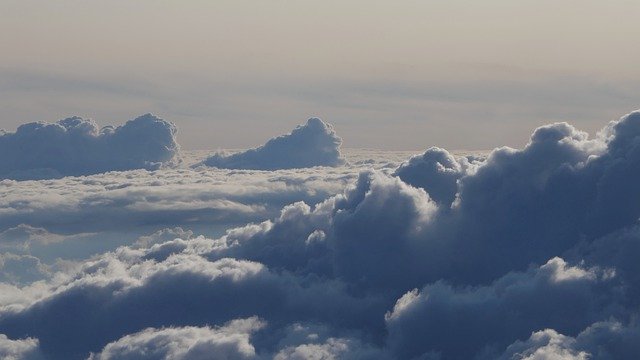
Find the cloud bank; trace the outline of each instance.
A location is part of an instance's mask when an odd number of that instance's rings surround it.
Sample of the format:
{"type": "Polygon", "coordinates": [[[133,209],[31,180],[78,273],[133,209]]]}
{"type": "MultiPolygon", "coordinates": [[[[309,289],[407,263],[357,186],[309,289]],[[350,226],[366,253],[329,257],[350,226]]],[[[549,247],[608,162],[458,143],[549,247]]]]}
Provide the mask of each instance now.
{"type": "Polygon", "coordinates": [[[142,168],[147,169],[157,169],[161,164],[172,160],[179,150],[179,146],[176,140],[176,126],[150,114],[146,114],[117,127],[107,126],[100,129],[95,122],[77,117],[72,117],[53,123],[34,122],[22,125],[14,133],[0,132],[0,178],[19,179],[41,179],[92,174],[110,171],[142,168]]]}
{"type": "Polygon", "coordinates": [[[245,169],[268,170],[300,168],[319,166],[337,166],[345,163],[340,152],[341,138],[337,136],[332,126],[317,118],[310,118],[306,124],[297,126],[291,133],[272,138],[260,147],[234,154],[216,153],[204,160],[203,164],[208,166],[231,169],[245,169]]]}
{"type": "Polygon", "coordinates": [[[452,156],[442,149],[431,149],[400,166],[395,172],[365,171],[342,192],[312,206],[300,201],[284,207],[276,218],[228,230],[224,235],[213,239],[179,231],[168,231],[58,270],[46,279],[25,285],[0,284],[0,331],[9,343],[32,341],[37,351],[52,359],[82,359],[88,356],[137,356],[150,347],[158,350],[158,357],[198,358],[198,349],[224,348],[229,358],[278,359],[313,359],[318,356],[339,359],[627,359],[637,357],[639,340],[640,264],[640,111],[609,123],[594,139],[563,122],[536,129],[524,149],[497,148],[485,158],[452,156]]]}

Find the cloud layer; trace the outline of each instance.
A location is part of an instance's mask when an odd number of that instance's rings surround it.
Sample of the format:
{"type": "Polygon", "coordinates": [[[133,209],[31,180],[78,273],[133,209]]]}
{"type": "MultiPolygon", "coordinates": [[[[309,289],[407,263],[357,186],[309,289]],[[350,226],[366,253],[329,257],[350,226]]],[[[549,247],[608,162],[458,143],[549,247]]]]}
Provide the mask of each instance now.
{"type": "Polygon", "coordinates": [[[246,169],[269,170],[312,167],[317,166],[337,166],[343,164],[344,160],[341,155],[340,148],[342,141],[336,134],[332,126],[317,118],[310,118],[305,125],[300,125],[287,134],[273,138],[260,147],[233,154],[219,153],[213,154],[204,161],[204,165],[221,168],[234,169],[246,169]]]}
{"type": "Polygon", "coordinates": [[[640,290],[640,132],[640,111],[609,123],[594,139],[563,122],[536,129],[524,149],[497,148],[485,157],[457,157],[435,147],[399,166],[395,171],[364,170],[345,190],[314,205],[299,201],[284,207],[275,218],[227,230],[223,236],[210,238],[179,230],[167,231],[66,266],[50,269],[46,279],[22,285],[0,283],[0,333],[5,334],[7,347],[25,344],[52,359],[113,358],[137,357],[154,348],[160,358],[198,359],[202,351],[219,351],[232,359],[313,359],[319,357],[342,359],[629,359],[638,355],[640,290]]]}
{"type": "Polygon", "coordinates": [[[176,140],[176,126],[150,114],[146,114],[117,127],[108,126],[100,129],[95,122],[77,117],[72,117],[53,123],[38,122],[21,125],[15,133],[0,133],[0,178],[19,179],[39,179],[92,174],[116,170],[139,169],[137,168],[151,169],[158,168],[161,164],[172,160],[179,150],[179,146],[176,140]]]}

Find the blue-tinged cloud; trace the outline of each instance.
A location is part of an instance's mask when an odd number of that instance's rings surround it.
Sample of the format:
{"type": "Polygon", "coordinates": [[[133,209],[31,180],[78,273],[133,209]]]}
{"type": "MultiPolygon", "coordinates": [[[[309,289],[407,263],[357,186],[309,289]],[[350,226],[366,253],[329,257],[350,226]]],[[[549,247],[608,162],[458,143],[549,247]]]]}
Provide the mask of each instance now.
{"type": "Polygon", "coordinates": [[[454,200],[457,192],[457,180],[463,176],[464,172],[460,163],[450,154],[446,150],[435,147],[427,149],[423,154],[414,156],[399,166],[394,174],[408,184],[418,188],[422,188],[426,190],[433,199],[440,204],[450,206],[454,200]]]}
{"type": "Polygon", "coordinates": [[[37,339],[30,338],[13,340],[8,338],[4,335],[0,333],[0,358],[7,360],[44,360],[45,358],[39,349],[39,343],[37,339]]]}
{"type": "Polygon", "coordinates": [[[343,164],[344,160],[340,153],[341,138],[337,136],[332,126],[317,118],[310,118],[305,125],[300,125],[287,134],[273,138],[260,147],[233,154],[217,153],[204,160],[203,164],[208,166],[231,169],[245,169],[268,170],[300,168],[319,166],[337,166],[343,164]]]}
{"type": "Polygon", "coordinates": [[[161,164],[171,161],[180,149],[175,136],[177,131],[175,125],[150,114],[146,114],[117,127],[108,126],[100,129],[95,122],[77,117],[72,117],[53,123],[38,122],[21,125],[15,133],[0,133],[0,178],[19,179],[39,179],[92,174],[110,171],[142,168],[147,169],[157,169],[161,164]]]}
{"type": "Polygon", "coordinates": [[[272,271],[260,263],[226,258],[213,261],[187,251],[158,259],[154,246],[149,250],[122,248],[114,253],[108,253],[84,263],[78,272],[63,277],[53,292],[44,294],[37,303],[21,309],[14,306],[5,310],[0,318],[0,332],[12,338],[22,337],[21,334],[33,334],[40,342],[40,349],[52,358],[69,359],[84,358],[90,352],[99,352],[106,344],[116,341],[123,336],[141,331],[149,327],[184,326],[203,326],[223,323],[239,318],[258,316],[273,324],[270,331],[278,331],[288,324],[296,321],[307,322],[317,321],[354,329],[367,328],[374,322],[384,325],[366,315],[374,308],[383,311],[383,305],[374,298],[359,298],[348,293],[343,282],[329,279],[313,281],[289,274],[272,271]]]}
{"type": "Polygon", "coordinates": [[[504,360],[539,359],[578,360],[601,359],[628,359],[636,357],[640,352],[640,328],[636,322],[628,325],[615,321],[610,320],[594,323],[574,337],[564,335],[552,329],[547,329],[535,332],[526,340],[516,342],[508,347],[504,353],[497,359],[504,360]]]}
{"type": "Polygon", "coordinates": [[[310,359],[314,353],[339,359],[526,359],[637,358],[637,320],[640,316],[640,230],[640,113],[633,113],[610,124],[594,139],[563,122],[538,128],[523,149],[497,148],[484,159],[455,158],[442,149],[431,149],[390,174],[384,171],[365,171],[341,193],[312,206],[300,201],[287,206],[273,219],[228,230],[224,236],[210,239],[182,231],[163,233],[79,263],[75,269],[53,273],[47,280],[21,287],[0,283],[0,331],[10,339],[38,339],[40,351],[51,358],[73,359],[114,349],[131,349],[163,339],[181,349],[191,349],[180,333],[163,332],[166,328],[215,331],[231,321],[257,316],[266,327],[242,338],[252,345],[257,357],[310,359]]]}
{"type": "Polygon", "coordinates": [[[194,359],[206,359],[215,356],[216,359],[237,360],[257,359],[257,355],[253,346],[250,342],[250,337],[252,333],[264,327],[265,323],[256,317],[250,318],[233,320],[223,326],[215,328],[207,327],[188,327],[159,329],[149,328],[137,333],[126,336],[108,344],[100,353],[94,354],[88,359],[92,360],[117,360],[194,359]]]}
{"type": "Polygon", "coordinates": [[[429,354],[443,354],[445,358],[463,359],[476,358],[482,353],[482,358],[491,359],[496,357],[495,349],[503,349],[515,339],[528,337],[533,329],[553,328],[564,333],[575,334],[596,321],[614,316],[625,316],[625,312],[616,306],[617,302],[616,285],[612,278],[612,270],[590,269],[570,266],[561,258],[553,258],[541,267],[522,273],[510,273],[487,286],[455,288],[442,282],[431,284],[422,289],[408,292],[399,299],[392,310],[385,315],[389,333],[388,344],[400,358],[415,358],[429,354]]]}

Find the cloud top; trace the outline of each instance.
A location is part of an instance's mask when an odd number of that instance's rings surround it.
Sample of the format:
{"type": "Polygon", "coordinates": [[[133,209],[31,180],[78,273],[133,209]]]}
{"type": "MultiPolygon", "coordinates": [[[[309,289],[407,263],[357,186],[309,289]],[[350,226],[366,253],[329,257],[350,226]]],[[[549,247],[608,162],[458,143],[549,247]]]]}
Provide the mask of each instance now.
{"type": "Polygon", "coordinates": [[[311,118],[303,125],[297,126],[291,133],[272,138],[262,146],[235,154],[217,153],[212,155],[203,162],[204,165],[221,168],[238,169],[270,170],[313,167],[318,166],[337,166],[343,164],[344,160],[340,153],[341,139],[336,133],[332,126],[318,118],[311,118]]]}
{"type": "Polygon", "coordinates": [[[53,123],[37,122],[21,125],[16,132],[0,133],[0,178],[18,179],[41,179],[92,174],[118,170],[125,170],[141,168],[148,169],[158,168],[161,164],[172,160],[179,150],[179,146],[176,140],[176,126],[151,114],[145,114],[117,127],[109,126],[101,128],[92,120],[78,117],[72,117],[53,123]]]}

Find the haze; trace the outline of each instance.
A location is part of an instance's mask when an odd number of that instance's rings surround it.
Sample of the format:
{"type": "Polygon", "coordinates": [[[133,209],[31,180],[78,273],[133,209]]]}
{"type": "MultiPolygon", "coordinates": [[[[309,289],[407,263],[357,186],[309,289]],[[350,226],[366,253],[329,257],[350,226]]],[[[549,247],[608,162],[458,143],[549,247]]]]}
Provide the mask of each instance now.
{"type": "Polygon", "coordinates": [[[522,146],[535,126],[557,121],[568,121],[591,133],[637,106],[640,49],[637,45],[640,23],[631,16],[640,12],[638,1],[547,0],[425,1],[206,1],[46,1],[0,0],[0,127],[12,132],[19,124],[32,121],[53,121],[72,115],[94,118],[101,125],[120,123],[149,111],[177,124],[179,141],[185,149],[246,148],[260,144],[267,137],[283,133],[314,115],[331,122],[344,139],[344,147],[417,150],[436,145],[451,149],[488,149],[498,145],[522,146]]]}

